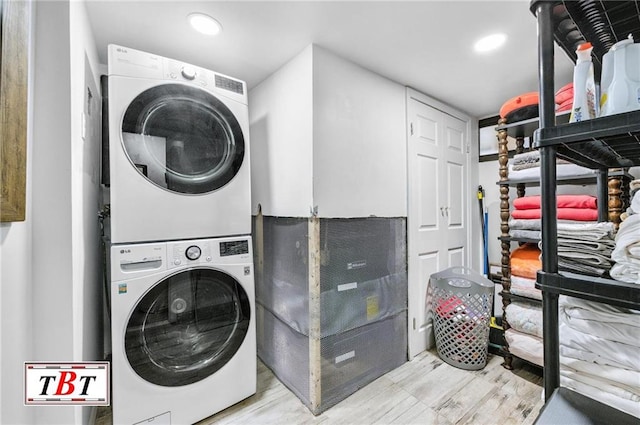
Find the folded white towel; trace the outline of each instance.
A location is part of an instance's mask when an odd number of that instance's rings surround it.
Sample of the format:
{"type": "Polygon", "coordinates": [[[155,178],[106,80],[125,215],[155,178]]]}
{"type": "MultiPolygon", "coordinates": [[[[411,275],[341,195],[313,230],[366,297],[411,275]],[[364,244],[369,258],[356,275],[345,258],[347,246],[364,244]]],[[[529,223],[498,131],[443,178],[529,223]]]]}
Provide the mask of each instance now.
{"type": "Polygon", "coordinates": [[[536,280],[512,275],[510,279],[511,279],[511,283],[510,292],[513,294],[523,296],[530,298],[541,300],[542,298],[542,291],[536,288],[535,287],[536,280]]]}
{"type": "Polygon", "coordinates": [[[618,396],[604,391],[600,388],[589,385],[566,376],[561,376],[560,378],[561,386],[569,388],[575,391],[600,402],[611,406],[617,409],[625,412],[636,417],[640,418],[640,403],[627,399],[618,396]]]}
{"type": "Polygon", "coordinates": [[[630,207],[631,211],[635,214],[640,214],[640,191],[637,191],[633,197],[631,203],[630,207]]]}
{"type": "Polygon", "coordinates": [[[629,216],[626,220],[621,223],[615,239],[616,246],[611,255],[612,260],[616,262],[612,269],[611,276],[615,279],[631,283],[636,283],[640,284],[640,214],[635,214],[629,216]]]}
{"type": "MultiPolygon", "coordinates": [[[[559,319],[575,330],[612,341],[619,342],[640,348],[640,314],[626,314],[620,313],[617,317],[612,314],[608,313],[595,312],[565,304],[559,306],[559,319]]],[[[640,378],[638,384],[640,387],[640,378]]]]}
{"type": "Polygon", "coordinates": [[[636,372],[640,372],[640,364],[634,369],[629,369],[626,365],[616,362],[611,359],[603,357],[595,353],[574,348],[569,347],[561,344],[559,348],[560,354],[562,356],[585,361],[585,362],[603,365],[611,366],[618,369],[631,370],[636,372]]]}
{"type": "Polygon", "coordinates": [[[626,369],[638,370],[638,347],[622,343],[612,341],[575,330],[561,320],[559,326],[560,340],[562,345],[572,348],[593,353],[597,355],[611,360],[616,363],[624,365],[626,369]]]}

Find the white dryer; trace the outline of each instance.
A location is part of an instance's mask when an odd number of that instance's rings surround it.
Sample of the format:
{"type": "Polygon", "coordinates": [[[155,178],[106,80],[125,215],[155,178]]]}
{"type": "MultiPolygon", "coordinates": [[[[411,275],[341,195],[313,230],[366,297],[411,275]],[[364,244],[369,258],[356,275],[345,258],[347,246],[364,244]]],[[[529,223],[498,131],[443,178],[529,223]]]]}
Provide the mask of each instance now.
{"type": "Polygon", "coordinates": [[[116,45],[109,45],[107,90],[108,116],[104,118],[108,125],[108,161],[103,158],[103,165],[109,168],[108,181],[111,209],[110,229],[111,243],[147,242],[246,234],[251,234],[249,131],[246,83],[221,74],[174,60],[116,45]]]}
{"type": "Polygon", "coordinates": [[[254,284],[251,237],[246,236],[157,243],[113,245],[110,250],[112,350],[112,401],[113,423],[118,425],[143,423],[166,424],[192,424],[256,393],[256,336],[254,284]]]}

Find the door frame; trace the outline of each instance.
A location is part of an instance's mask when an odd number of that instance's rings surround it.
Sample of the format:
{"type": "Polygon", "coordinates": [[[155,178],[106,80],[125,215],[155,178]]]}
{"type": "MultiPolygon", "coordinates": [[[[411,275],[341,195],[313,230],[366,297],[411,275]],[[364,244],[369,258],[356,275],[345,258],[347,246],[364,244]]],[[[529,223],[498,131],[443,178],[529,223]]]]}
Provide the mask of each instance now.
{"type": "MultiPolygon", "coordinates": [[[[411,134],[411,118],[409,114],[409,106],[411,101],[417,101],[453,117],[466,122],[467,145],[466,168],[466,183],[468,190],[467,196],[468,200],[465,215],[467,225],[467,247],[466,266],[477,270],[481,263],[482,252],[472,256],[472,247],[480,246],[479,223],[473,222],[471,210],[477,205],[473,201],[476,197],[476,192],[473,183],[478,181],[478,171],[477,160],[474,164],[471,158],[478,158],[478,139],[477,119],[442,102],[406,86],[406,132],[407,154],[407,264],[408,300],[412,299],[419,287],[417,258],[413,255],[414,240],[412,235],[413,223],[416,218],[411,215],[410,203],[411,187],[412,183],[410,178],[413,158],[409,155],[411,134]]],[[[412,351],[413,325],[417,312],[413,311],[411,303],[408,302],[408,318],[407,322],[408,330],[408,360],[413,359],[418,353],[412,351]]]]}

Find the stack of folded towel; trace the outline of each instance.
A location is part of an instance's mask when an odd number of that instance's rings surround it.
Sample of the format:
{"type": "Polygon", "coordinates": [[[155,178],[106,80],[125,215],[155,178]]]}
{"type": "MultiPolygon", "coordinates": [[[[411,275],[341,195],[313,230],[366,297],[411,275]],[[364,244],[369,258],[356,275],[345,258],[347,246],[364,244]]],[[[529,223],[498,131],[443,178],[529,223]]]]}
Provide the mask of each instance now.
{"type": "Polygon", "coordinates": [[[623,216],[624,219],[620,225],[615,240],[616,244],[611,256],[612,259],[615,263],[610,272],[611,277],[621,281],[640,284],[640,180],[633,180],[630,185],[632,197],[631,205],[627,210],[623,216]]]}
{"type": "MultiPolygon", "coordinates": [[[[539,151],[530,151],[523,153],[514,155],[513,159],[509,161],[509,168],[508,172],[509,180],[515,182],[540,178],[540,155],[539,151]]],[[[560,159],[556,161],[556,175],[558,179],[569,178],[576,178],[593,177],[597,171],[576,165],[560,159]]]]}
{"type": "Polygon", "coordinates": [[[611,254],[615,246],[613,237],[615,230],[614,224],[610,222],[601,222],[599,223],[558,223],[558,265],[560,270],[600,277],[606,277],[611,269],[611,254]]]}
{"type": "MultiPolygon", "coordinates": [[[[596,221],[598,218],[597,205],[597,198],[587,195],[559,195],[557,198],[557,219],[580,221],[596,221]]],[[[524,196],[526,197],[517,198],[513,203],[515,209],[511,214],[513,218],[520,219],[541,219],[541,196],[524,196]]]]}
{"type": "MultiPolygon", "coordinates": [[[[509,346],[509,351],[513,354],[528,361],[541,366],[543,365],[542,320],[542,314],[541,307],[527,302],[512,301],[505,309],[505,317],[510,327],[505,331],[505,338],[509,346]]],[[[515,249],[511,254],[510,264],[511,274],[511,285],[510,290],[512,294],[541,300],[541,291],[535,287],[537,271],[541,269],[540,250],[535,244],[525,244],[515,249]]]]}
{"type": "Polygon", "coordinates": [[[511,276],[511,283],[510,292],[513,294],[535,299],[540,300],[542,299],[541,291],[535,287],[537,271],[541,269],[540,250],[535,244],[525,244],[515,249],[511,254],[510,264],[511,276]]]}
{"type": "MultiPolygon", "coordinates": [[[[561,270],[601,277],[606,276],[611,267],[611,254],[615,246],[613,238],[614,227],[612,223],[598,223],[597,201],[595,197],[586,195],[559,195],[557,199],[558,237],[558,265],[561,270]]],[[[509,223],[511,237],[521,238],[540,239],[541,219],[541,196],[529,196],[516,199],[509,223]]]]}
{"type": "Polygon", "coordinates": [[[640,364],[638,360],[640,349],[640,312],[584,300],[561,296],[559,302],[560,377],[562,386],[566,387],[640,418],[640,364]]]}

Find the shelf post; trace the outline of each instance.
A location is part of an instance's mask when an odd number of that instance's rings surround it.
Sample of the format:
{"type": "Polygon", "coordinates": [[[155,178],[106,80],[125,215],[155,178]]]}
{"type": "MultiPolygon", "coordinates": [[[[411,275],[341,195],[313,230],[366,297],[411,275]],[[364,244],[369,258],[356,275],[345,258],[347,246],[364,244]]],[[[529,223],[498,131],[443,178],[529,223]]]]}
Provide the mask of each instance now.
{"type": "MultiPolygon", "coordinates": [[[[598,208],[598,222],[604,222],[608,221],[609,209],[608,200],[609,196],[608,177],[608,171],[605,167],[598,170],[597,177],[597,198],[599,201],[597,206],[598,208]]],[[[619,217],[619,211],[618,213],[618,219],[619,217]]]]}
{"type": "MultiPolygon", "coordinates": [[[[536,9],[538,28],[538,53],[540,98],[539,102],[540,118],[540,128],[553,127],[555,123],[554,70],[554,55],[553,2],[538,2],[536,9]]],[[[541,160],[542,244],[542,267],[544,272],[551,273],[558,273],[557,252],[557,210],[556,187],[556,156],[557,150],[555,146],[540,147],[541,160]]],[[[560,386],[559,338],[558,319],[558,295],[543,290],[543,306],[544,380],[545,400],[549,400],[555,389],[560,386]]]]}
{"type": "MultiPolygon", "coordinates": [[[[504,292],[510,292],[511,283],[510,260],[510,256],[511,242],[505,239],[509,236],[509,219],[510,215],[509,198],[509,185],[501,183],[508,181],[508,160],[507,131],[503,128],[497,131],[498,147],[499,175],[500,187],[500,208],[501,250],[501,269],[502,275],[501,282],[504,292]]],[[[512,369],[512,363],[513,357],[510,355],[505,355],[505,361],[503,365],[506,369],[512,369]]],[[[503,311],[510,303],[510,298],[502,296],[503,311]]],[[[505,118],[500,118],[498,122],[499,127],[507,123],[505,118]]],[[[508,330],[508,323],[505,319],[503,322],[504,330],[508,330]]],[[[502,342],[508,347],[506,339],[502,342]]]]}

